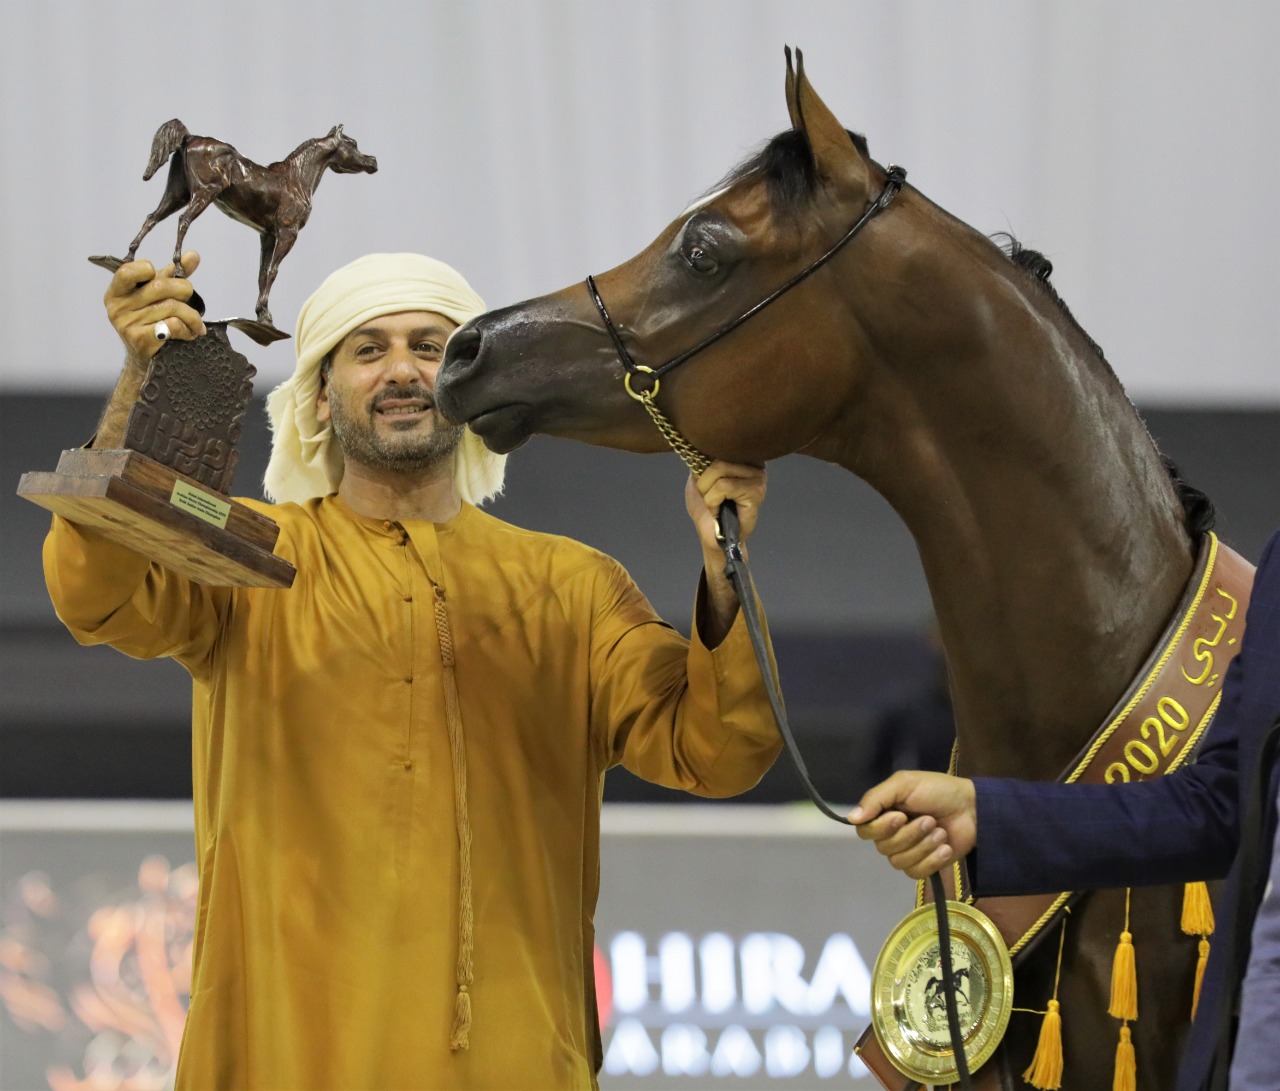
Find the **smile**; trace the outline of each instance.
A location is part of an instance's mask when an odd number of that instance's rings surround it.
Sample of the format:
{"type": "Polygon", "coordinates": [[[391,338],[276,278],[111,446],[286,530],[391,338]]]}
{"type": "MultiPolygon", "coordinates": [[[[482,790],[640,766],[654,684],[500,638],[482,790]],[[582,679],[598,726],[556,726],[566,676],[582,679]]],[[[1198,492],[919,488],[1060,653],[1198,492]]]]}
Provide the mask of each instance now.
{"type": "Polygon", "coordinates": [[[419,399],[386,399],[374,405],[374,412],[381,416],[401,418],[411,418],[420,417],[431,411],[434,407],[432,403],[419,399]]]}

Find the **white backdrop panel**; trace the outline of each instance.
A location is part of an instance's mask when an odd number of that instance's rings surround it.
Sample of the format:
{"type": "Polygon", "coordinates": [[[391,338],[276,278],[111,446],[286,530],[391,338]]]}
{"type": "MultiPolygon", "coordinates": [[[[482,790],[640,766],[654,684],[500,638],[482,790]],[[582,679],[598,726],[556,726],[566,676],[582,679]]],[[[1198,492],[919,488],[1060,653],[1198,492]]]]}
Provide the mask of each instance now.
{"type": "MultiPolygon", "coordinates": [[[[140,181],[154,130],[171,116],[266,163],[340,122],[381,165],[377,176],[326,177],[313,216],[272,292],[277,321],[290,326],[305,295],[336,265],[371,249],[420,249],[459,265],[493,306],[549,290],[625,260],[744,154],[785,125],[782,43],[801,45],[815,86],[847,125],[867,134],[877,159],[904,163],[919,189],[984,232],[1009,230],[1053,257],[1057,287],[1106,352],[1134,398],[1147,404],[1280,405],[1280,214],[1276,202],[1280,157],[1280,4],[1240,2],[904,2],[900,0],[529,2],[228,2],[184,8],[74,0],[21,1],[0,6],[0,138],[7,157],[0,183],[0,298],[7,341],[0,390],[102,388],[113,380],[119,349],[96,307],[107,276],[83,261],[87,253],[121,252],[162,192],[163,180],[140,181]]],[[[251,232],[211,210],[193,226],[188,241],[206,256],[198,278],[214,318],[252,311],[258,243],[251,232]]],[[[265,387],[288,374],[292,354],[283,346],[253,352],[265,387]]],[[[172,245],[177,218],[160,226],[144,246],[144,257],[165,258],[172,245]]]]}

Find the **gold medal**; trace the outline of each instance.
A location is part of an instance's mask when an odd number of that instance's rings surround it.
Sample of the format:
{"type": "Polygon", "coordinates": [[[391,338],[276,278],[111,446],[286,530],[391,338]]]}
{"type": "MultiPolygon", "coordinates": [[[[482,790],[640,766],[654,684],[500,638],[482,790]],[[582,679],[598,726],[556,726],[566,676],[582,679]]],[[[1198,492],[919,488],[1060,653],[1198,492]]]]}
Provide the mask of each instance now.
{"type": "MultiPolygon", "coordinates": [[[[873,973],[872,1018],[875,1035],[888,1058],[903,1075],[926,1085],[943,1086],[956,1082],[958,1070],[948,1028],[939,938],[934,906],[928,903],[906,916],[888,937],[877,959],[873,973]]],[[[970,1070],[976,1070],[992,1056],[1007,1028],[1013,1001],[1013,971],[1007,947],[992,921],[970,905],[948,900],[952,961],[960,1029],[970,1070]]]]}

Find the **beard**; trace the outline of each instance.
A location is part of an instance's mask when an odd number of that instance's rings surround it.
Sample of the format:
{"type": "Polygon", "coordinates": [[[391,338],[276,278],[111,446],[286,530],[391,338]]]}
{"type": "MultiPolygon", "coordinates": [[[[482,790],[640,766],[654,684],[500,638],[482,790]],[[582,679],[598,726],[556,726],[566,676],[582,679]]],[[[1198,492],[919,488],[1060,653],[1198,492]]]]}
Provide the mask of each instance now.
{"type": "Polygon", "coordinates": [[[371,468],[404,474],[417,474],[433,468],[453,456],[463,435],[464,426],[445,421],[436,411],[434,426],[427,430],[419,423],[388,433],[379,431],[374,419],[379,402],[392,398],[409,398],[422,399],[434,407],[434,399],[425,387],[413,386],[398,390],[384,392],[374,397],[367,411],[357,410],[331,390],[330,397],[331,428],[345,459],[371,468]]]}

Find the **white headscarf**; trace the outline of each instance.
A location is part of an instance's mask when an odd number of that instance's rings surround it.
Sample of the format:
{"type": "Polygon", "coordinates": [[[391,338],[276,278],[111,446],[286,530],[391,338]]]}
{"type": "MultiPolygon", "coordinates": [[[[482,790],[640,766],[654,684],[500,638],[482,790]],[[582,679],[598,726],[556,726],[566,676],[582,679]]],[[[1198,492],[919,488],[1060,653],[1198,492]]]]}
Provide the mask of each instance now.
{"type": "MultiPolygon", "coordinates": [[[[303,306],[299,315],[295,340],[297,363],[294,374],[269,394],[266,405],[272,432],[272,451],[263,482],[267,498],[276,502],[300,502],[336,491],[344,471],[343,457],[328,424],[320,425],[316,413],[321,361],[347,334],[375,316],[421,310],[439,314],[460,325],[485,311],[485,304],[458,272],[438,260],[416,254],[370,254],[341,268],[329,276],[303,306]]],[[[461,499],[478,505],[501,491],[506,457],[489,451],[477,435],[466,429],[455,456],[455,482],[461,499]]]]}

